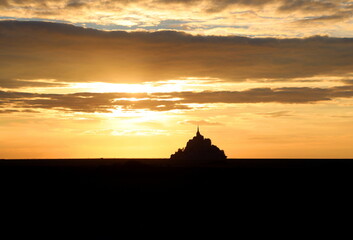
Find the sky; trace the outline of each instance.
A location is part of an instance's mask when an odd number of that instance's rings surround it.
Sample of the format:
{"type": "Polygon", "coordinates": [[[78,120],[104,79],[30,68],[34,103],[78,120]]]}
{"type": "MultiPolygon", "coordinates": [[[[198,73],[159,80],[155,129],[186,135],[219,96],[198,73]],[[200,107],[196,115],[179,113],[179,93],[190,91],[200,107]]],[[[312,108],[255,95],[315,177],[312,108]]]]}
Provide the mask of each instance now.
{"type": "Polygon", "coordinates": [[[202,134],[223,150],[229,158],[353,158],[353,1],[343,0],[96,0],[78,1],[56,0],[0,0],[0,158],[8,159],[25,158],[167,158],[194,136],[198,125],[202,134]]]}

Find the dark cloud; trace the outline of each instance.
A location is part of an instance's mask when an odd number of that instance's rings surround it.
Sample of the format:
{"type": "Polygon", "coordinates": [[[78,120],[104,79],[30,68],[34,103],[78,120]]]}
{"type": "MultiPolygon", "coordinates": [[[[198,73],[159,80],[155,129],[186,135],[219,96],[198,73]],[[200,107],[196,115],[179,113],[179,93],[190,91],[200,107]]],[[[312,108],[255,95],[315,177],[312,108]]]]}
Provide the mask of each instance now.
{"type": "Polygon", "coordinates": [[[343,87],[323,88],[295,87],[281,88],[277,88],[273,89],[269,88],[258,88],[241,91],[227,91],[213,92],[209,91],[201,92],[187,92],[173,93],[168,97],[178,97],[184,99],[180,102],[189,103],[264,103],[274,102],[281,103],[312,103],[320,101],[328,101],[340,97],[353,97],[353,88],[350,86],[341,86],[343,87]]]}
{"type": "Polygon", "coordinates": [[[209,7],[205,10],[208,12],[218,12],[223,10],[229,7],[234,5],[243,6],[258,7],[263,6],[269,3],[278,2],[278,0],[155,0],[156,3],[171,4],[183,4],[188,6],[188,7],[197,5],[198,6],[202,3],[207,3],[209,7]]]}
{"type": "Polygon", "coordinates": [[[0,109],[0,114],[17,113],[15,112],[30,113],[37,113],[39,112],[29,109],[22,110],[12,109],[0,109]]]}
{"type": "Polygon", "coordinates": [[[342,3],[343,2],[348,2],[346,1],[342,1],[338,0],[332,1],[328,0],[324,1],[316,0],[283,0],[281,5],[278,10],[284,12],[291,12],[301,10],[299,11],[310,12],[314,12],[331,11],[335,9],[338,9],[342,3]]]}
{"type": "Polygon", "coordinates": [[[66,6],[66,7],[71,8],[80,8],[88,5],[86,4],[88,3],[82,2],[84,1],[80,1],[72,0],[74,1],[69,1],[66,6]]]}
{"type": "Polygon", "coordinates": [[[244,6],[256,8],[262,7],[269,4],[276,4],[278,7],[278,11],[281,12],[288,13],[298,11],[309,13],[332,12],[341,10],[345,8],[349,8],[351,3],[349,0],[154,0],[159,3],[170,4],[175,4],[175,3],[188,5],[189,7],[193,5],[198,5],[202,3],[208,3],[209,7],[207,10],[209,12],[218,12],[223,10],[231,6],[244,6]]]}
{"type": "Polygon", "coordinates": [[[317,17],[313,17],[302,19],[295,22],[297,23],[305,24],[316,23],[333,22],[342,21],[342,20],[351,18],[353,13],[349,11],[345,11],[343,12],[339,12],[332,15],[321,16],[317,17]]]}
{"type": "MultiPolygon", "coordinates": [[[[145,109],[155,111],[167,111],[175,109],[190,109],[189,104],[197,103],[199,104],[222,103],[273,103],[293,104],[297,103],[302,104],[314,103],[320,101],[328,101],[337,98],[353,98],[353,86],[343,86],[328,88],[277,88],[273,89],[267,88],[260,88],[241,91],[218,91],[190,92],[155,93],[151,94],[143,93],[138,94],[124,93],[85,93],[63,94],[46,94],[0,91],[0,106],[5,110],[10,109],[6,107],[11,104],[11,109],[17,108],[24,109],[54,109],[75,112],[84,112],[88,113],[97,112],[109,112],[113,109],[120,108],[127,110],[145,109]],[[125,98],[141,98],[137,101],[130,101],[125,98]],[[181,100],[171,101],[170,98],[181,98],[181,100]]],[[[288,112],[274,112],[271,116],[285,116],[288,112]]],[[[205,124],[207,122],[199,122],[205,124]]]]}
{"type": "Polygon", "coordinates": [[[208,2],[210,2],[210,6],[207,10],[207,12],[218,12],[223,10],[229,7],[229,6],[236,5],[254,7],[261,7],[270,3],[276,2],[276,0],[212,0],[208,2]]]}
{"type": "Polygon", "coordinates": [[[63,10],[66,8],[79,8],[87,6],[95,7],[99,6],[101,11],[103,8],[111,9],[117,6],[123,7],[131,3],[143,5],[147,3],[151,6],[157,7],[167,5],[171,5],[176,4],[183,5],[187,8],[194,7],[200,9],[201,6],[208,6],[205,10],[208,12],[218,12],[226,9],[232,6],[243,6],[251,8],[260,8],[269,4],[276,4],[279,12],[288,12],[299,11],[312,13],[313,12],[338,11],[343,8],[349,6],[351,2],[348,0],[327,0],[323,1],[319,0],[156,0],[152,1],[142,0],[95,0],[91,1],[69,0],[58,0],[54,1],[50,0],[0,0],[0,6],[4,6],[8,8],[17,8],[21,7],[29,11],[33,10],[48,11],[56,10],[57,12],[59,6],[65,6],[59,8],[63,10]],[[57,4],[53,8],[53,3],[57,4]],[[34,9],[33,6],[37,6],[34,9]]]}
{"type": "Polygon", "coordinates": [[[166,111],[176,109],[188,109],[188,107],[177,102],[169,101],[162,98],[157,100],[147,99],[148,95],[144,93],[140,94],[138,93],[134,94],[124,93],[85,93],[63,94],[44,94],[34,93],[12,92],[0,91],[0,103],[5,109],[7,105],[15,106],[22,109],[52,109],[75,112],[84,112],[88,113],[99,112],[104,113],[109,112],[113,109],[121,107],[125,110],[147,109],[155,111],[166,111]],[[125,98],[143,98],[142,100],[136,101],[129,101],[125,98]]]}
{"type": "Polygon", "coordinates": [[[352,84],[353,86],[353,79],[346,79],[341,81],[344,82],[346,84],[352,84]]]}
{"type": "Polygon", "coordinates": [[[7,0],[0,0],[0,7],[8,7],[9,5],[7,0]]]}
{"type": "MultiPolygon", "coordinates": [[[[0,90],[0,100],[4,103],[12,99],[20,99],[29,98],[33,98],[41,96],[40,94],[34,93],[19,92],[3,91],[0,90]]],[[[47,93],[46,95],[48,95],[47,93]]]]}
{"type": "Polygon", "coordinates": [[[92,1],[80,0],[0,0],[0,6],[2,2],[4,2],[8,8],[19,8],[21,7],[27,9],[28,11],[32,10],[35,5],[36,10],[37,9],[41,9],[42,10],[56,8],[63,6],[67,8],[78,8],[89,5],[100,4],[101,6],[106,5],[107,7],[118,4],[123,5],[134,2],[136,3],[141,2],[145,2],[145,0],[90,0],[92,1]]]}
{"type": "Polygon", "coordinates": [[[3,110],[0,109],[0,114],[5,114],[17,112],[22,112],[19,110],[11,109],[7,109],[3,110]]]}
{"type": "Polygon", "coordinates": [[[67,85],[68,84],[51,82],[28,80],[23,80],[5,79],[0,79],[0,87],[3,88],[12,88],[31,87],[62,87],[67,85]]]}
{"type": "Polygon", "coordinates": [[[65,24],[42,22],[31,22],[1,21],[0,26],[0,69],[3,79],[55,79],[66,82],[104,81],[109,82],[139,82],[181,78],[186,77],[208,77],[219,78],[231,81],[243,81],[248,78],[281,78],[285,79],[321,75],[335,75],[351,73],[353,67],[353,38],[343,38],[315,37],[303,39],[250,38],[240,37],[193,36],[180,32],[169,31],[147,32],[131,32],[118,31],[108,32],[83,28],[65,24]]]}
{"type": "Polygon", "coordinates": [[[272,112],[260,113],[257,114],[267,117],[275,118],[282,117],[292,116],[292,113],[289,111],[277,111],[276,112],[272,112]]]}
{"type": "Polygon", "coordinates": [[[351,1],[345,0],[323,0],[325,1],[317,0],[283,0],[282,3],[278,9],[278,12],[285,13],[289,14],[298,11],[306,15],[299,20],[294,22],[297,24],[319,24],[323,25],[327,23],[340,22],[352,18],[353,10],[353,6],[351,1]]]}

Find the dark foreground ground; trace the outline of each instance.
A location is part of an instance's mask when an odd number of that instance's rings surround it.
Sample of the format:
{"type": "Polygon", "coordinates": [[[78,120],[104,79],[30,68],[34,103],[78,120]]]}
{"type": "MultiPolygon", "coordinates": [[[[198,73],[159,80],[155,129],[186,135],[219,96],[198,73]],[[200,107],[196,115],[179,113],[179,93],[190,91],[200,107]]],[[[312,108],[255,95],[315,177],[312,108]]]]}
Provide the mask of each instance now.
{"type": "Polygon", "coordinates": [[[0,160],[1,201],[2,233],[6,230],[14,237],[5,239],[17,239],[21,236],[51,239],[118,239],[122,234],[152,236],[160,234],[167,238],[180,234],[185,238],[189,238],[193,232],[199,239],[201,234],[216,234],[218,239],[221,234],[226,233],[233,237],[241,235],[268,237],[316,237],[319,233],[336,238],[351,226],[352,187],[353,179],[353,160],[275,159],[241,159],[218,162],[192,164],[186,163],[174,163],[166,159],[77,159],[53,160],[0,160]]]}

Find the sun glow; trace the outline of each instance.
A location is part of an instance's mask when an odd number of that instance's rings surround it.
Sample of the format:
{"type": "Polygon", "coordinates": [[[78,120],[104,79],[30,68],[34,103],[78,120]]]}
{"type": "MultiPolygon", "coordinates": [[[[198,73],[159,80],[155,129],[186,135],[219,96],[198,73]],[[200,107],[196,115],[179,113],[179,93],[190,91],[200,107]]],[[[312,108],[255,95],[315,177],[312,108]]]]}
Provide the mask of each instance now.
{"type": "Polygon", "coordinates": [[[181,85],[173,84],[175,85],[169,84],[157,86],[156,87],[153,83],[133,84],[122,84],[108,83],[97,82],[93,83],[75,83],[70,87],[74,88],[79,91],[88,91],[102,93],[116,92],[135,93],[144,93],[165,92],[170,92],[181,91],[182,89],[181,85]]]}
{"type": "Polygon", "coordinates": [[[176,80],[171,80],[152,82],[146,82],[138,84],[130,84],[108,83],[101,82],[81,83],[76,83],[70,84],[70,88],[75,90],[77,92],[88,91],[92,92],[105,93],[115,92],[138,93],[151,93],[164,92],[162,93],[170,92],[193,91],[201,91],[205,90],[205,83],[208,87],[211,83],[213,84],[219,80],[215,79],[201,78],[188,78],[184,79],[176,80]]]}

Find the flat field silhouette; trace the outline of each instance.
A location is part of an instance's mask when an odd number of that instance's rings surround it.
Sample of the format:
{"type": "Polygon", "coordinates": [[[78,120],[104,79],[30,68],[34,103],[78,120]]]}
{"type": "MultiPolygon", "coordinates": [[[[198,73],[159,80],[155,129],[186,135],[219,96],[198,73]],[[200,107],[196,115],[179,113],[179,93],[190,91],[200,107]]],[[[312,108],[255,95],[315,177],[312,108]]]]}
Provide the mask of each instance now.
{"type": "MultiPolygon", "coordinates": [[[[223,161],[196,162],[188,161],[175,161],[167,159],[33,159],[29,160],[0,160],[0,172],[2,182],[9,191],[13,190],[36,191],[40,193],[69,193],[76,194],[81,191],[83,193],[92,193],[101,191],[108,194],[116,194],[129,193],[129,195],[146,193],[181,195],[187,194],[210,193],[214,191],[221,194],[231,195],[236,191],[247,191],[254,188],[261,191],[261,185],[267,185],[268,190],[275,190],[278,186],[287,189],[294,185],[302,185],[303,189],[307,188],[307,184],[313,179],[318,177],[322,183],[328,181],[334,182],[338,179],[327,179],[342,171],[351,171],[353,167],[353,160],[347,159],[230,159],[223,161]]],[[[346,178],[347,182],[351,179],[351,175],[340,174],[339,178],[346,178]]],[[[342,180],[341,184],[346,183],[342,180]]]]}
{"type": "Polygon", "coordinates": [[[123,233],[133,236],[142,234],[153,234],[165,232],[172,234],[188,232],[227,231],[249,233],[256,229],[256,233],[297,234],[309,225],[312,231],[314,223],[324,227],[327,223],[328,215],[335,217],[337,212],[346,211],[346,203],[350,201],[353,161],[348,159],[230,159],[222,161],[193,164],[165,159],[45,159],[33,160],[0,160],[0,174],[3,209],[3,216],[7,219],[7,223],[16,222],[13,233],[28,236],[37,236],[65,238],[72,237],[91,239],[115,239],[123,233]],[[40,230],[28,224],[33,223],[34,216],[39,220],[40,230]],[[31,226],[21,231],[15,226],[31,226]],[[70,234],[73,229],[76,235],[70,234]],[[300,228],[296,224],[300,220],[300,228]]]}

